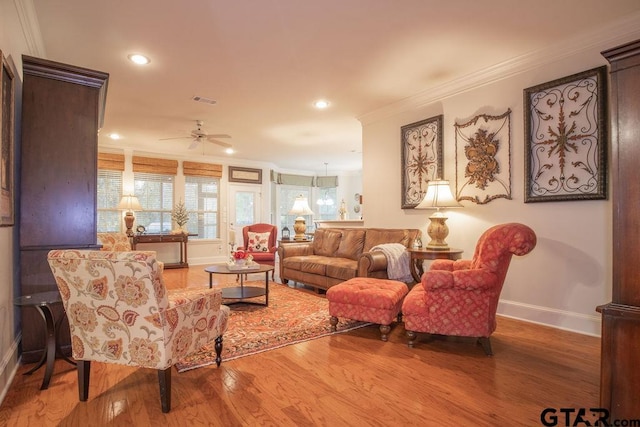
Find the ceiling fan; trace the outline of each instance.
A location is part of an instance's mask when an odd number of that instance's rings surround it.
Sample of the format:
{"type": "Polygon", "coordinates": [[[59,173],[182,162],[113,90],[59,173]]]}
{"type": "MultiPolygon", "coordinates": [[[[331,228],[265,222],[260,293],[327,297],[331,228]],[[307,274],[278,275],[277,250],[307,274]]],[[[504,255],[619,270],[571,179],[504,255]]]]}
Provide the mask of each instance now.
{"type": "Polygon", "coordinates": [[[230,144],[217,139],[224,138],[231,138],[231,136],[227,134],[208,134],[202,130],[203,122],[202,120],[196,120],[196,129],[191,131],[190,136],[167,138],[163,138],[160,140],[186,139],[190,138],[193,140],[188,149],[194,149],[200,144],[205,141],[208,141],[219,145],[226,148],[230,148],[233,146],[230,144]]]}

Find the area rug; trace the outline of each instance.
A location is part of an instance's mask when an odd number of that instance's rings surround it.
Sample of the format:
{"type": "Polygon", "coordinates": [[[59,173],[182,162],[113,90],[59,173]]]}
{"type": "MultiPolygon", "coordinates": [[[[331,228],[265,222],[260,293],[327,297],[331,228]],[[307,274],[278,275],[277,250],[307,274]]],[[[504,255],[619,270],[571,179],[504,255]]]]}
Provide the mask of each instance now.
{"type": "MultiPolygon", "coordinates": [[[[231,311],[227,330],[224,335],[222,356],[223,362],[310,340],[337,333],[345,332],[366,326],[371,324],[347,319],[339,319],[336,332],[331,332],[329,320],[328,301],[322,296],[276,283],[269,283],[269,307],[240,303],[230,305],[231,311]]],[[[213,342],[199,352],[177,363],[176,367],[179,373],[215,363],[215,351],[213,342]]],[[[265,286],[262,284],[247,282],[246,285],[265,286]]],[[[255,302],[263,302],[265,297],[257,297],[255,302]]]]}

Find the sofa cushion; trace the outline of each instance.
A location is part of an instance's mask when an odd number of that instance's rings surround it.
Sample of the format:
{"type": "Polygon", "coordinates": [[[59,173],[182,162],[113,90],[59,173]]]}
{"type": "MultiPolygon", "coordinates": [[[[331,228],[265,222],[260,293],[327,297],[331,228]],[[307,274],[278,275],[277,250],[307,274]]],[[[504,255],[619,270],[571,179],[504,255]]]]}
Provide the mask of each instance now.
{"type": "Polygon", "coordinates": [[[408,230],[402,229],[378,229],[372,228],[366,230],[366,236],[363,249],[363,252],[369,252],[374,246],[387,243],[400,243],[406,246],[409,244],[409,235],[408,230]]]}
{"type": "Polygon", "coordinates": [[[342,232],[338,230],[326,229],[318,229],[314,234],[313,244],[314,254],[317,255],[331,257],[335,254],[339,247],[342,236],[342,232]]]}
{"type": "Polygon", "coordinates": [[[365,239],[365,229],[344,229],[342,232],[342,237],[338,249],[334,255],[335,257],[346,258],[354,260],[357,260],[362,253],[365,239]]]}
{"type": "Polygon", "coordinates": [[[326,275],[329,277],[342,280],[348,280],[356,277],[357,273],[357,261],[347,258],[337,258],[335,257],[331,259],[326,268],[326,275]]]}
{"type": "Polygon", "coordinates": [[[325,276],[326,274],[326,266],[334,259],[323,256],[313,255],[308,256],[297,256],[286,258],[282,261],[284,268],[292,269],[302,271],[309,274],[313,274],[325,276]]]}

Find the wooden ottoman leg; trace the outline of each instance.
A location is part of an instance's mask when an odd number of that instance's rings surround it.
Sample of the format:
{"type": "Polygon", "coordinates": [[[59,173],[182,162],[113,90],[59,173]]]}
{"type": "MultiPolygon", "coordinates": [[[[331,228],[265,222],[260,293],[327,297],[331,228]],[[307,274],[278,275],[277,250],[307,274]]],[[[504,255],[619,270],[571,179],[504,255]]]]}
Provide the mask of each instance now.
{"type": "Polygon", "coordinates": [[[330,321],[331,327],[331,331],[334,332],[337,330],[338,318],[334,316],[331,316],[330,321]]]}
{"type": "Polygon", "coordinates": [[[391,328],[390,327],[389,325],[380,325],[381,339],[381,340],[385,342],[388,341],[388,333],[389,333],[391,328]]]}
{"type": "Polygon", "coordinates": [[[408,346],[413,349],[415,341],[417,335],[416,334],[414,331],[406,331],[406,334],[409,339],[408,346]]]}

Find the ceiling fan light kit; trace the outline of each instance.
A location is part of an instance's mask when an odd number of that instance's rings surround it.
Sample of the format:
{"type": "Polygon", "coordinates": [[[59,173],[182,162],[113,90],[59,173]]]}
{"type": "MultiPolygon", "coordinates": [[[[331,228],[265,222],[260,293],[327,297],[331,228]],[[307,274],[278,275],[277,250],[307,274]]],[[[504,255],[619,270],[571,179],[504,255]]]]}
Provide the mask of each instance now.
{"type": "Polygon", "coordinates": [[[232,144],[218,140],[221,138],[231,138],[231,136],[227,134],[209,134],[202,130],[203,124],[203,120],[196,120],[196,128],[190,132],[190,136],[177,137],[167,138],[163,138],[160,140],[185,139],[192,139],[192,142],[188,148],[190,149],[194,149],[204,141],[212,142],[225,148],[225,152],[229,153],[229,150],[232,148],[232,144]]]}

